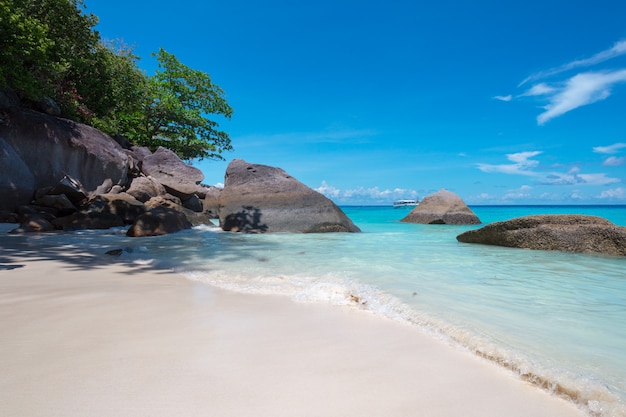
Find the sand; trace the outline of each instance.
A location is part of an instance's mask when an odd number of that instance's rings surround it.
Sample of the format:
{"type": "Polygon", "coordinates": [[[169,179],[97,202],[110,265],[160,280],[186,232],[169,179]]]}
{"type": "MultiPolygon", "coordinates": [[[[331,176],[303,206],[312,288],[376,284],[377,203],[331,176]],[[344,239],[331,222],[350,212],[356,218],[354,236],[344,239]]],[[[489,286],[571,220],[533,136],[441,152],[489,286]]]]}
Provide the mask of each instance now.
{"type": "Polygon", "coordinates": [[[418,329],[353,308],[297,303],[282,297],[242,295],[219,290],[168,271],[162,271],[143,266],[123,264],[108,256],[97,258],[66,249],[9,249],[6,236],[0,238],[0,324],[0,415],[16,417],[131,416],[238,416],[361,416],[441,416],[486,417],[583,416],[582,412],[565,400],[554,397],[481,358],[429,336],[418,329]]]}

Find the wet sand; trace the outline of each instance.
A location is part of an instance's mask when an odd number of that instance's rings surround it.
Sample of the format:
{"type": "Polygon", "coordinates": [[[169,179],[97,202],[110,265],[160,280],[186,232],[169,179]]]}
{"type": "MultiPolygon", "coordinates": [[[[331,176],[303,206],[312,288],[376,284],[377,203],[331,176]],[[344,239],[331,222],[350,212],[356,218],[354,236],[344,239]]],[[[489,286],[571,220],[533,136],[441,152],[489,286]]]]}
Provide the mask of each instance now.
{"type": "Polygon", "coordinates": [[[0,257],[0,415],[17,417],[184,416],[299,416],[357,416],[572,417],[585,415],[572,404],[546,393],[493,364],[432,337],[415,328],[352,308],[296,303],[282,297],[242,295],[219,290],[174,273],[138,265],[125,265],[105,256],[98,258],[65,250],[43,250],[30,246],[27,257],[19,251],[7,251],[6,237],[0,236],[4,252],[0,257]]]}

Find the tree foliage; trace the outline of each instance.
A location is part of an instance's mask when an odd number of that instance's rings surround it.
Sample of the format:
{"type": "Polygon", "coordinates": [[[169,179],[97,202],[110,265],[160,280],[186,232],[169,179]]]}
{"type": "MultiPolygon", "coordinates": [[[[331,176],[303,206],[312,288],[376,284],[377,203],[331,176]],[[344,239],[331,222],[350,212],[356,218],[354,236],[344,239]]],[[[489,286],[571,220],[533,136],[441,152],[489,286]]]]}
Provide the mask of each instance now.
{"type": "Polygon", "coordinates": [[[16,92],[24,103],[34,103],[46,96],[53,98],[62,109],[62,116],[92,125],[112,135],[119,134],[127,137],[131,142],[153,148],[164,146],[179,154],[183,159],[204,158],[221,158],[221,152],[232,149],[228,134],[219,130],[217,122],[210,120],[208,115],[230,118],[232,111],[219,87],[212,83],[208,74],[185,66],[173,55],[161,49],[155,55],[160,67],[153,76],[148,76],[138,68],[138,58],[129,47],[119,42],[104,43],[94,28],[99,19],[94,15],[87,13],[83,0],[0,0],[0,88],[16,92]]]}

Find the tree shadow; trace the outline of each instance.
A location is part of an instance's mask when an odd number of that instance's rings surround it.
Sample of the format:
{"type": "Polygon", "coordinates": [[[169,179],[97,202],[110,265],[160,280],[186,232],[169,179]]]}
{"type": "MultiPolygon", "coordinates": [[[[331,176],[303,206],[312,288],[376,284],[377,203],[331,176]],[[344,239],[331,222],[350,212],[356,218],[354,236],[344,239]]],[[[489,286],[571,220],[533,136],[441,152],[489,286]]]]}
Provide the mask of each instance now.
{"type": "MultiPolygon", "coordinates": [[[[247,258],[258,251],[270,250],[276,243],[247,238],[243,235],[235,233],[225,233],[218,229],[214,232],[194,228],[166,235],[139,238],[126,236],[124,227],[104,230],[63,232],[8,234],[11,227],[0,226],[0,279],[9,274],[11,270],[26,267],[32,262],[51,261],[62,262],[67,269],[89,272],[105,268],[113,264],[120,264],[125,266],[123,274],[130,275],[148,271],[154,273],[163,274],[182,269],[210,269],[210,259],[217,258],[234,262],[247,258]]],[[[260,222],[260,212],[250,211],[246,217],[250,224],[265,230],[260,222]]]]}
{"type": "Polygon", "coordinates": [[[260,209],[252,206],[243,206],[241,211],[227,215],[224,220],[222,227],[225,231],[249,233],[263,233],[267,232],[269,228],[266,224],[261,222],[262,213],[260,209]]]}

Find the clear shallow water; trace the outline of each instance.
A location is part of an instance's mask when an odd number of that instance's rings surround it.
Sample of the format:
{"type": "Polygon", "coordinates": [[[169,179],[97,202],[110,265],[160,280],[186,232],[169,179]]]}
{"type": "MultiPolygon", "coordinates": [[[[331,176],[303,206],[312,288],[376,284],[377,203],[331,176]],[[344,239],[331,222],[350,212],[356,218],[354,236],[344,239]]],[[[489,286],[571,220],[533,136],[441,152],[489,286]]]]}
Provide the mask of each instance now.
{"type": "MultiPolygon", "coordinates": [[[[451,343],[457,344],[509,369],[541,387],[574,401],[592,415],[626,417],[626,259],[611,257],[526,250],[457,243],[456,237],[460,232],[481,226],[418,225],[398,222],[409,210],[383,207],[343,207],[344,211],[364,232],[357,234],[306,234],[240,235],[203,227],[163,237],[140,239],[125,238],[122,230],[77,232],[71,234],[18,237],[56,245],[64,244],[102,253],[108,249],[125,248],[122,258],[174,268],[194,279],[232,290],[260,294],[282,294],[298,301],[350,305],[413,324],[451,343]]],[[[484,224],[531,214],[576,213],[601,216],[626,227],[626,206],[560,207],[493,206],[472,208],[484,224]]]]}

